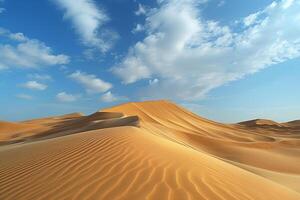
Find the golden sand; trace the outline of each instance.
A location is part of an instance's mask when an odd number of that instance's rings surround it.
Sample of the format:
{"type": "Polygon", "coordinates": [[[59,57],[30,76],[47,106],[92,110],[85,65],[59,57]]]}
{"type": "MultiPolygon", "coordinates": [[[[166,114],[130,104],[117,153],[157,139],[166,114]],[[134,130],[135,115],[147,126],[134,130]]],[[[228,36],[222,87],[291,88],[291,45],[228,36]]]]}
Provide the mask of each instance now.
{"type": "Polygon", "coordinates": [[[300,200],[300,127],[294,122],[281,124],[267,120],[245,122],[238,124],[222,124],[202,118],[168,101],[151,101],[139,103],[130,103],[106,109],[88,116],[83,116],[77,113],[58,117],[45,118],[17,123],[0,122],[0,198],[5,200],[34,199],[81,199],[145,199],[162,200],[166,199],[241,200],[277,200],[300,200]]]}

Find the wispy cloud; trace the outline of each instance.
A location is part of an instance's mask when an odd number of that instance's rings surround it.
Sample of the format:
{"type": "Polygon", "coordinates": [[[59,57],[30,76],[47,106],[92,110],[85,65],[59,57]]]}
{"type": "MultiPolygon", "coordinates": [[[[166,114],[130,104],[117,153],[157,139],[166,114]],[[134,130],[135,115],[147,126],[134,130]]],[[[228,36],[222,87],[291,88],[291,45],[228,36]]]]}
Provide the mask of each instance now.
{"type": "Polygon", "coordinates": [[[137,24],[133,30],[132,29],[132,33],[137,33],[145,30],[144,26],[140,24],[137,24]]]}
{"type": "Polygon", "coordinates": [[[8,35],[10,39],[21,42],[28,41],[29,39],[22,33],[11,33],[8,35]]]}
{"type": "Polygon", "coordinates": [[[44,81],[48,81],[53,80],[51,76],[46,74],[41,74],[36,73],[32,74],[29,74],[27,77],[31,79],[44,81]]]}
{"type": "Polygon", "coordinates": [[[83,86],[85,86],[84,87],[88,93],[100,93],[105,92],[112,88],[112,84],[101,79],[92,74],[88,74],[80,71],[77,71],[69,75],[69,77],[77,82],[83,86]]]}
{"type": "Polygon", "coordinates": [[[86,46],[99,49],[101,52],[105,52],[109,50],[112,46],[116,39],[118,38],[118,34],[104,27],[105,24],[110,20],[109,17],[104,10],[97,6],[94,0],[78,0],[75,2],[72,0],[53,0],[58,6],[64,10],[64,19],[71,21],[76,31],[80,36],[82,43],[86,46]]]}
{"type": "Polygon", "coordinates": [[[298,1],[285,0],[274,2],[265,8],[242,19],[237,32],[233,27],[222,25],[217,21],[207,20],[202,17],[199,12],[199,1],[193,0],[164,0],[159,2],[159,8],[153,10],[147,15],[145,26],[147,36],[142,40],[137,42],[130,50],[123,60],[112,68],[113,73],[121,78],[124,83],[128,84],[144,79],[158,78],[159,82],[140,89],[143,96],[155,98],[170,98],[195,100],[201,98],[214,88],[218,87],[230,81],[236,80],[265,68],[300,56],[300,26],[294,26],[299,23],[299,15],[300,5],[298,1]]]}
{"type": "Polygon", "coordinates": [[[6,37],[10,39],[15,41],[15,44],[0,44],[0,69],[15,67],[24,68],[37,68],[54,65],[65,64],[69,63],[69,57],[63,54],[55,55],[50,47],[46,46],[43,42],[35,39],[30,39],[25,36],[21,33],[11,33],[10,31],[0,28],[0,37],[6,37]]]}
{"type": "Polygon", "coordinates": [[[33,90],[42,90],[40,91],[47,89],[47,85],[40,83],[36,81],[29,81],[20,85],[22,86],[22,87],[33,90]]]}
{"type": "Polygon", "coordinates": [[[26,94],[17,94],[16,97],[20,99],[31,100],[34,98],[30,95],[26,94]]]}
{"type": "Polygon", "coordinates": [[[145,15],[147,11],[146,12],[146,7],[143,5],[139,3],[138,6],[138,8],[135,12],[134,11],[135,15],[140,16],[141,15],[145,15]]]}
{"type": "Polygon", "coordinates": [[[4,12],[5,12],[6,9],[4,8],[0,8],[0,14],[4,12]]]}
{"type": "Polygon", "coordinates": [[[77,99],[81,96],[79,95],[69,94],[65,92],[61,92],[56,95],[56,99],[61,102],[73,102],[77,100],[79,100],[77,99]]]}
{"type": "Polygon", "coordinates": [[[102,101],[106,103],[121,101],[125,101],[129,99],[125,96],[120,96],[111,92],[112,91],[108,91],[102,95],[100,99],[102,101]]]}
{"type": "Polygon", "coordinates": [[[112,91],[109,91],[107,92],[101,96],[101,100],[104,102],[113,102],[118,100],[118,98],[114,95],[110,92],[112,91]]]}

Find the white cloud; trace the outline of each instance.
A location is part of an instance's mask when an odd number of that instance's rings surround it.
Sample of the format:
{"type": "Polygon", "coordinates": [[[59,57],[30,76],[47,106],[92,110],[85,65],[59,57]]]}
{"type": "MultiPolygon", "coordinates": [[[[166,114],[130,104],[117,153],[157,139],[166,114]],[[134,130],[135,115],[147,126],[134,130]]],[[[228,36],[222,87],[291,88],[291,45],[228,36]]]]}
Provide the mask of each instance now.
{"type": "Polygon", "coordinates": [[[150,76],[150,72],[147,66],[145,66],[139,58],[132,56],[128,56],[130,57],[127,57],[123,60],[122,65],[112,68],[112,72],[123,79],[123,83],[127,84],[132,83],[140,79],[147,78],[151,77],[150,76]]]}
{"type": "Polygon", "coordinates": [[[112,91],[109,91],[107,92],[101,96],[101,100],[105,102],[113,102],[118,100],[118,98],[114,95],[110,92],[112,91]]]}
{"type": "Polygon", "coordinates": [[[83,51],[83,56],[88,60],[94,60],[95,58],[95,49],[87,49],[83,51]]]}
{"type": "Polygon", "coordinates": [[[254,25],[252,24],[257,23],[257,19],[261,13],[259,12],[251,14],[243,19],[244,25],[247,26],[254,25]]]}
{"type": "Polygon", "coordinates": [[[65,102],[72,102],[76,101],[79,97],[79,95],[77,95],[69,94],[65,92],[61,92],[57,94],[56,97],[58,101],[65,102]]]}
{"type": "Polygon", "coordinates": [[[107,92],[103,94],[100,98],[101,101],[102,99],[102,101],[107,103],[119,101],[124,101],[128,100],[128,98],[124,96],[120,96],[115,94],[110,91],[107,91],[107,92]]]}
{"type": "Polygon", "coordinates": [[[293,5],[294,1],[295,0],[287,0],[283,1],[282,7],[285,9],[286,9],[293,5]]]}
{"type": "Polygon", "coordinates": [[[114,42],[118,37],[118,34],[110,30],[103,27],[109,20],[109,18],[103,9],[100,9],[93,0],[77,0],[76,3],[72,0],[54,0],[58,6],[64,10],[64,18],[71,21],[76,31],[80,36],[83,44],[89,47],[96,48],[103,52],[108,51],[112,46],[114,42]]]}
{"type": "Polygon", "coordinates": [[[0,8],[0,14],[4,12],[5,12],[6,9],[4,8],[0,8]]]}
{"type": "Polygon", "coordinates": [[[12,45],[13,44],[0,44],[0,69],[15,67],[26,68],[39,68],[45,66],[57,65],[61,64],[65,64],[69,63],[69,57],[65,55],[61,54],[57,55],[53,54],[52,49],[41,42],[37,40],[33,39],[29,39],[21,33],[11,33],[5,29],[0,29],[0,35],[16,41],[16,44],[12,45]]]}
{"type": "Polygon", "coordinates": [[[35,74],[30,74],[29,73],[28,78],[38,80],[48,81],[52,80],[52,77],[49,75],[45,74],[41,74],[33,73],[35,74]]]}
{"type": "Polygon", "coordinates": [[[112,84],[104,81],[92,74],[88,74],[83,72],[77,71],[68,76],[85,87],[86,91],[89,93],[100,93],[105,92],[110,89],[112,88],[112,84]]]}
{"type": "Polygon", "coordinates": [[[149,85],[153,85],[158,83],[160,81],[156,78],[152,80],[150,78],[149,82],[149,85]]]}
{"type": "Polygon", "coordinates": [[[132,47],[122,61],[112,68],[112,72],[123,80],[126,84],[135,82],[142,79],[157,77],[160,81],[155,85],[150,84],[141,90],[143,97],[162,98],[174,98],[195,100],[201,98],[212,89],[231,81],[239,79],[269,66],[289,60],[300,56],[300,36],[299,15],[300,5],[299,1],[292,1],[284,0],[272,3],[264,9],[250,15],[243,20],[248,26],[241,25],[237,31],[228,26],[221,25],[216,21],[206,20],[199,13],[198,0],[160,0],[158,9],[153,9],[147,14],[145,27],[147,35],[143,40],[138,42],[132,47]]]}
{"type": "Polygon", "coordinates": [[[145,30],[144,26],[140,24],[135,25],[137,26],[132,30],[132,33],[137,33],[145,30]]]}
{"type": "Polygon", "coordinates": [[[45,90],[47,87],[47,85],[40,83],[36,81],[29,81],[21,85],[22,87],[33,90],[45,90]]]}
{"type": "Polygon", "coordinates": [[[23,33],[10,33],[9,35],[10,39],[22,42],[25,41],[29,40],[28,39],[23,33]]]}
{"type": "Polygon", "coordinates": [[[140,16],[141,15],[145,15],[146,14],[146,10],[145,6],[141,5],[143,4],[138,4],[138,8],[135,12],[135,15],[140,16]]]}
{"type": "Polygon", "coordinates": [[[34,98],[30,95],[24,94],[17,94],[16,97],[22,99],[28,100],[32,100],[34,98]]]}

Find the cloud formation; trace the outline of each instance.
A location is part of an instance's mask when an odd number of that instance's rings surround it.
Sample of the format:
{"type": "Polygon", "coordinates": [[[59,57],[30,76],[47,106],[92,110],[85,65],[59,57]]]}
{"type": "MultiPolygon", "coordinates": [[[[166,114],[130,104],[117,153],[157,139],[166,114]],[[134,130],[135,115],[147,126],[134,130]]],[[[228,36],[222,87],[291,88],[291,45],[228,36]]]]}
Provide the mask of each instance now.
{"type": "Polygon", "coordinates": [[[135,33],[133,34],[144,31],[144,26],[140,24],[138,24],[133,28],[132,33],[135,33]]]}
{"type": "Polygon", "coordinates": [[[0,37],[5,37],[13,41],[13,43],[5,44],[4,43],[0,44],[0,69],[10,68],[14,67],[25,68],[38,68],[42,67],[69,63],[69,57],[63,54],[55,55],[50,47],[47,46],[42,42],[38,40],[28,38],[21,33],[10,33],[8,30],[0,28],[0,37]]]}
{"type": "Polygon", "coordinates": [[[56,95],[56,99],[61,102],[72,102],[76,101],[79,97],[79,95],[77,95],[69,94],[65,92],[61,92],[56,95]]]}
{"type": "Polygon", "coordinates": [[[112,46],[114,42],[118,37],[118,34],[104,27],[104,26],[109,20],[109,18],[105,11],[95,4],[94,0],[77,0],[76,3],[72,0],[53,0],[60,8],[64,10],[64,19],[71,21],[76,31],[79,35],[83,44],[89,47],[98,49],[102,52],[107,52],[112,46]]]}
{"type": "Polygon", "coordinates": [[[30,95],[26,94],[17,94],[16,97],[20,99],[28,100],[32,100],[34,98],[30,95]]]}
{"type": "Polygon", "coordinates": [[[138,8],[135,12],[135,15],[140,16],[141,15],[145,15],[147,11],[146,10],[145,6],[141,4],[138,4],[138,8]]]}
{"type": "Polygon", "coordinates": [[[94,93],[102,93],[107,91],[112,88],[112,84],[104,81],[92,74],[88,74],[80,71],[77,71],[69,75],[69,79],[70,78],[74,80],[80,84],[85,88],[86,92],[91,94],[94,93]]]}
{"type": "Polygon", "coordinates": [[[29,39],[22,33],[11,33],[8,35],[10,39],[21,42],[28,41],[29,39]]]}
{"type": "Polygon", "coordinates": [[[193,0],[159,0],[159,8],[148,11],[145,24],[146,32],[146,37],[132,46],[123,60],[112,68],[112,72],[121,78],[124,84],[133,83],[140,80],[158,78],[159,82],[155,84],[150,84],[141,90],[144,97],[159,98],[169,98],[189,100],[199,99],[206,95],[209,91],[226,83],[243,77],[275,64],[283,62],[300,56],[300,35],[299,16],[300,4],[299,0],[283,0],[274,2],[262,10],[252,14],[239,21],[238,27],[233,27],[222,25],[217,21],[207,20],[202,17],[199,12],[199,1],[193,0]]]}
{"type": "Polygon", "coordinates": [[[40,83],[36,81],[29,81],[23,84],[21,84],[22,87],[33,90],[39,90],[41,91],[47,89],[47,85],[40,83]]]}
{"type": "Polygon", "coordinates": [[[32,74],[29,74],[27,77],[31,79],[45,81],[49,81],[53,80],[51,76],[46,74],[41,74],[36,73],[32,74]]]}
{"type": "Polygon", "coordinates": [[[108,102],[107,103],[109,102],[113,102],[118,100],[118,99],[115,95],[110,92],[112,91],[109,91],[107,92],[101,96],[101,100],[104,102],[108,102]]]}

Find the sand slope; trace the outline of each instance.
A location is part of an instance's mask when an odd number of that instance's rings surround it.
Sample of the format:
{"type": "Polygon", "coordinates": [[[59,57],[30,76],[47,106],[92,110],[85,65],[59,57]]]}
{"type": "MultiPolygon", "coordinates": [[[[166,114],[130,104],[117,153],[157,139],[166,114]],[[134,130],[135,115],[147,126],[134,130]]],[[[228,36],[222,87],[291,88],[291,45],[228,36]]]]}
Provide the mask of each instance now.
{"type": "MultiPolygon", "coordinates": [[[[22,122],[20,124],[39,126],[30,136],[21,133],[22,142],[0,146],[0,199],[155,199],[207,199],[211,200],[244,199],[300,199],[300,169],[299,164],[300,152],[299,135],[296,128],[292,128],[287,125],[279,128],[238,124],[227,125],[211,121],[200,117],[168,101],[154,101],[139,103],[130,103],[103,110],[88,116],[73,115],[22,122]]],[[[13,142],[10,137],[2,137],[3,144],[8,141],[13,142]]],[[[10,136],[12,129],[7,129],[10,136]]],[[[0,124],[0,130],[5,130],[4,128],[0,124]]]]}

